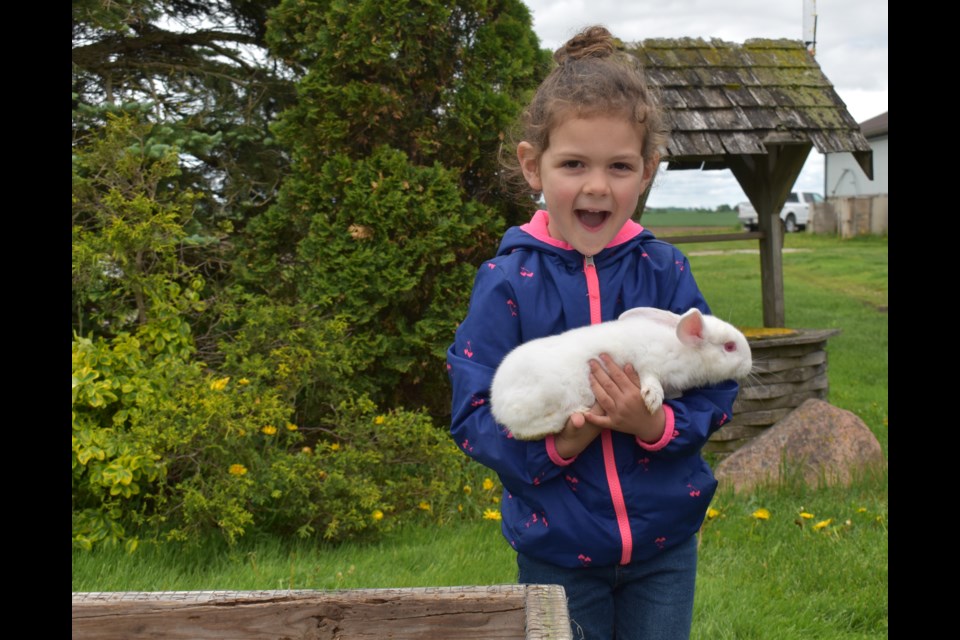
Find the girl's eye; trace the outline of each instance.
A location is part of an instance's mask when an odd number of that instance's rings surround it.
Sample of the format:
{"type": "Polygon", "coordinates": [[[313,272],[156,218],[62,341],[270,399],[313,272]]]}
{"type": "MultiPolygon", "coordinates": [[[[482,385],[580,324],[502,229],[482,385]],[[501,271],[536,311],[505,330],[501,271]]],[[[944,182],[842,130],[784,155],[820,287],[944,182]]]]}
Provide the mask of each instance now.
{"type": "Polygon", "coordinates": [[[732,341],[728,341],[730,342],[726,342],[723,346],[725,351],[727,352],[731,352],[736,351],[737,347],[736,348],[736,343],[732,341]]]}
{"type": "Polygon", "coordinates": [[[632,171],[632,166],[628,164],[624,163],[616,163],[612,165],[612,169],[619,171],[632,171]]]}
{"type": "Polygon", "coordinates": [[[563,162],[562,166],[566,168],[578,168],[583,166],[581,161],[575,160],[569,160],[563,162]]]}

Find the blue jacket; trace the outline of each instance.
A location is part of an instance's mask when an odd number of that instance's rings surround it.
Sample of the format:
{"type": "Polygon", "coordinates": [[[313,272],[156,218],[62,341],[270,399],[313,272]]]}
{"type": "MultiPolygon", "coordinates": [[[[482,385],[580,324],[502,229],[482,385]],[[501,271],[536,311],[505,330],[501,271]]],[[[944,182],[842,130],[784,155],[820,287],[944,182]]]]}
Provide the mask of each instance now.
{"type": "Polygon", "coordinates": [[[528,224],[507,230],[496,257],[478,267],[468,311],[446,356],[453,391],[451,435],[464,453],[497,473],[505,490],[501,504],[503,534],[516,551],[564,567],[615,565],[645,560],[687,539],[699,529],[716,488],[716,480],[700,453],[710,434],[730,419],[738,385],[733,381],[689,391],[678,399],[665,401],[666,427],[662,441],[651,445],[623,433],[605,429],[581,454],[567,460],[558,455],[552,435],[537,441],[517,441],[493,419],[489,409],[489,389],[496,368],[506,354],[521,343],[583,325],[614,319],[629,307],[652,306],[682,313],[694,306],[706,313],[710,311],[692,276],[687,258],[673,246],[660,240],[631,220],[605,249],[590,259],[547,234],[548,213],[539,210],[528,224]]]}

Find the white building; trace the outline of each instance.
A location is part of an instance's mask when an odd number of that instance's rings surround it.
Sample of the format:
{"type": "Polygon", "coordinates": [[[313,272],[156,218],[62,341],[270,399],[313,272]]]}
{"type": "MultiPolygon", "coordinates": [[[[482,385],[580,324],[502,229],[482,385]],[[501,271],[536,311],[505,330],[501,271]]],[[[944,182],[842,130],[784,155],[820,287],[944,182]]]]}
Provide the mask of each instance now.
{"type": "Polygon", "coordinates": [[[827,202],[813,208],[808,229],[816,233],[836,233],[843,237],[870,234],[885,235],[888,230],[888,111],[858,124],[872,151],[873,180],[869,178],[850,152],[826,153],[825,159],[824,193],[827,202]]]}
{"type": "Polygon", "coordinates": [[[851,153],[830,153],[825,155],[825,181],[824,194],[827,199],[836,198],[884,195],[888,195],[888,111],[858,124],[872,149],[873,155],[873,180],[868,178],[851,153]]]}

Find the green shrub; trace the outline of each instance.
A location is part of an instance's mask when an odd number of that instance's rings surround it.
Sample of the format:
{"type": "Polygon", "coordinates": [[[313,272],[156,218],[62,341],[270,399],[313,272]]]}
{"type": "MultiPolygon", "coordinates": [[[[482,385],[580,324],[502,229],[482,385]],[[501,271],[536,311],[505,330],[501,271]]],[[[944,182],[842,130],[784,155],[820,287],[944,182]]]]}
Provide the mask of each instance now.
{"type": "Polygon", "coordinates": [[[278,302],[235,286],[220,288],[214,296],[197,269],[183,262],[184,226],[191,221],[190,196],[168,186],[166,179],[176,171],[175,148],[152,154],[146,143],[148,127],[118,116],[88,145],[74,149],[74,300],[72,454],[73,541],[78,548],[123,544],[132,551],[141,540],[194,541],[219,531],[230,544],[252,532],[316,536],[335,541],[385,530],[410,517],[436,517],[421,505],[450,504],[462,485],[464,458],[424,411],[382,411],[364,394],[365,384],[354,372],[371,361],[368,352],[358,350],[347,319],[317,312],[318,304],[278,302]],[[203,351],[197,348],[193,326],[201,324],[208,330],[203,351]]]}

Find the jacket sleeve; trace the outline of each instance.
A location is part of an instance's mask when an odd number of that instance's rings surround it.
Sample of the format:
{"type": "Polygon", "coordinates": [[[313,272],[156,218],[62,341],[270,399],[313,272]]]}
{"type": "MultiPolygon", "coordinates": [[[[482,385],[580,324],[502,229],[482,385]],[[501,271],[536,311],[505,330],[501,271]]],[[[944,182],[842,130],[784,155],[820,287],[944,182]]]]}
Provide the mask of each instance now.
{"type": "Polygon", "coordinates": [[[537,484],[560,474],[567,462],[558,457],[552,445],[552,437],[535,441],[521,441],[512,437],[507,430],[496,422],[490,411],[490,387],[497,367],[503,358],[523,340],[519,316],[524,310],[518,308],[513,288],[500,267],[489,261],[481,266],[475,279],[467,316],[457,329],[454,343],[447,349],[447,368],[452,387],[452,418],[450,432],[455,442],[464,453],[497,473],[505,485],[537,484]]]}
{"type": "MultiPolygon", "coordinates": [[[[659,442],[651,444],[636,440],[640,447],[666,457],[687,456],[700,451],[707,441],[710,435],[731,419],[733,414],[733,404],[739,392],[739,384],[732,379],[718,384],[688,390],[679,398],[665,400],[666,424],[664,435],[659,442]]],[[[678,267],[676,285],[667,306],[669,310],[681,314],[695,306],[708,315],[710,310],[693,277],[687,258],[678,251],[675,263],[678,267]]]]}

